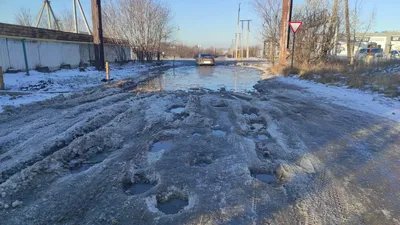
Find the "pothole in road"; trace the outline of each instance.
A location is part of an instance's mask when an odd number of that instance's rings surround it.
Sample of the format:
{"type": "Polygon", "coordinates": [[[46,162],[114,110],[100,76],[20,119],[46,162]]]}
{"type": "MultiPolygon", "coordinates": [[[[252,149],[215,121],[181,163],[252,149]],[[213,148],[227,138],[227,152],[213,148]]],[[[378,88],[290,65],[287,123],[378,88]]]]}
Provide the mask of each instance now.
{"type": "Polygon", "coordinates": [[[162,140],[164,141],[160,141],[153,143],[153,144],[150,150],[152,152],[156,152],[163,151],[161,150],[167,151],[171,149],[173,145],[173,142],[170,140],[162,140]]]}
{"type": "Polygon", "coordinates": [[[72,174],[79,173],[87,170],[91,167],[102,162],[103,160],[107,158],[108,154],[109,153],[101,153],[92,157],[87,160],[77,159],[72,159],[69,164],[69,167],[72,174]]]}
{"type": "Polygon", "coordinates": [[[221,101],[217,102],[211,105],[213,105],[213,107],[221,108],[228,107],[228,104],[224,101],[221,101]]]}
{"type": "Polygon", "coordinates": [[[189,202],[187,197],[178,195],[172,195],[165,199],[157,198],[157,209],[165,214],[176,214],[180,212],[187,206],[188,206],[189,202]]]}
{"type": "Polygon", "coordinates": [[[268,183],[272,183],[276,182],[276,180],[274,176],[270,174],[252,174],[253,177],[263,182],[268,183]]]}
{"type": "Polygon", "coordinates": [[[172,106],[169,111],[176,114],[180,114],[184,112],[185,108],[182,106],[174,105],[176,106],[172,106]]]}
{"type": "Polygon", "coordinates": [[[191,166],[202,167],[206,167],[211,164],[213,160],[212,161],[212,156],[210,155],[199,155],[201,156],[196,156],[194,159],[189,162],[190,167],[191,166]]]}
{"type": "Polygon", "coordinates": [[[243,106],[242,109],[242,113],[246,115],[251,115],[253,114],[258,116],[260,110],[256,108],[247,106],[243,106]]]}
{"type": "Polygon", "coordinates": [[[251,176],[257,179],[262,182],[271,184],[276,182],[276,178],[275,177],[272,173],[267,173],[269,172],[263,171],[251,170],[251,176]]]}
{"type": "Polygon", "coordinates": [[[123,189],[126,194],[131,195],[136,195],[141,194],[146,192],[155,186],[156,186],[157,183],[155,181],[153,182],[148,179],[142,174],[137,174],[134,176],[134,180],[133,182],[130,180],[123,181],[122,186],[123,189]]]}
{"type": "Polygon", "coordinates": [[[256,140],[259,141],[263,141],[268,139],[268,136],[266,135],[261,134],[259,135],[258,135],[256,140]]]}
{"type": "Polygon", "coordinates": [[[225,136],[226,135],[226,131],[220,130],[212,130],[212,134],[218,136],[225,136]]]}

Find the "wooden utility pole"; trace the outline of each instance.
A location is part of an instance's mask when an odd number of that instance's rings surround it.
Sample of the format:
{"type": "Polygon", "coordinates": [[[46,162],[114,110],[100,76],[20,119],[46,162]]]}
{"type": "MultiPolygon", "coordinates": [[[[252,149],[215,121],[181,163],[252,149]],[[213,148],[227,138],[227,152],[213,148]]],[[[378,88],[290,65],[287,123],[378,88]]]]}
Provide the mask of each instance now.
{"type": "Polygon", "coordinates": [[[104,51],[103,28],[102,30],[101,8],[101,0],[93,0],[91,1],[92,5],[92,11],[93,33],[94,49],[95,59],[95,65],[97,70],[104,70],[105,68],[104,51]]]}
{"type": "Polygon", "coordinates": [[[280,46],[279,57],[280,65],[283,66],[287,65],[286,64],[287,48],[287,41],[289,25],[289,11],[291,6],[290,3],[291,0],[281,0],[283,1],[282,8],[282,17],[280,35],[280,43],[279,48],[280,46]]]}

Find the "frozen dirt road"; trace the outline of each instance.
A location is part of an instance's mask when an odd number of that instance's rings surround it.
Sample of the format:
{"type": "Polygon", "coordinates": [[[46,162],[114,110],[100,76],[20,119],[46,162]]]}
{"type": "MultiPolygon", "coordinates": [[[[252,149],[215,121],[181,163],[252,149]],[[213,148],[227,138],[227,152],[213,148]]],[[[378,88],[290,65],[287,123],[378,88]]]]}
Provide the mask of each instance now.
{"type": "Polygon", "coordinates": [[[372,224],[387,225],[400,224],[400,128],[398,123],[367,113],[328,103],[318,98],[310,98],[306,90],[294,85],[285,84],[276,79],[267,79],[256,85],[257,91],[247,95],[240,92],[253,89],[242,78],[261,79],[261,73],[252,69],[218,66],[205,74],[195,71],[203,68],[185,67],[167,71],[164,75],[144,82],[135,90],[135,81],[123,81],[75,94],[17,108],[0,114],[0,224],[242,224],[372,224]],[[235,90],[239,92],[208,90],[223,87],[218,83],[223,78],[225,90],[235,90]],[[188,86],[198,88],[188,92],[177,90],[188,86]]]}

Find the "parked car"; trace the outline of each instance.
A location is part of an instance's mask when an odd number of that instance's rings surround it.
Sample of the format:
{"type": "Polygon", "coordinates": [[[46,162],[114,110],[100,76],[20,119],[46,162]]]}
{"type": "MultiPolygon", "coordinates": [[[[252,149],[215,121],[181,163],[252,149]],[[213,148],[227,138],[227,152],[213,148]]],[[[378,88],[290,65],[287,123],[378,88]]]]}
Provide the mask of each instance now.
{"type": "Polygon", "coordinates": [[[399,59],[400,57],[400,51],[398,50],[392,50],[390,53],[390,57],[392,58],[399,59]]]}
{"type": "Polygon", "coordinates": [[[381,58],[385,56],[383,49],[379,48],[371,48],[373,49],[367,48],[362,48],[364,49],[360,49],[358,53],[356,54],[356,58],[360,59],[365,57],[369,54],[373,54],[374,58],[377,57],[381,58]]]}
{"type": "Polygon", "coordinates": [[[209,65],[214,66],[215,64],[215,60],[212,54],[211,54],[202,53],[198,55],[196,59],[196,63],[198,66],[205,65],[209,65]]]}

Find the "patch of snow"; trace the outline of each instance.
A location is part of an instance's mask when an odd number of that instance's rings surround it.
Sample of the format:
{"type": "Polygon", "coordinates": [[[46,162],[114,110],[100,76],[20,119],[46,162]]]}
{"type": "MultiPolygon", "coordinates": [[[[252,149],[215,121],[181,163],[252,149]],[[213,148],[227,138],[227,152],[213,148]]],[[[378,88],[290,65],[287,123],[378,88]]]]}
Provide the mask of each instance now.
{"type": "MultiPolygon", "coordinates": [[[[4,80],[6,91],[0,92],[0,112],[2,112],[4,106],[9,105],[16,107],[20,106],[22,104],[28,104],[34,102],[42,101],[54,97],[58,94],[63,93],[69,93],[81,91],[87,88],[105,84],[101,80],[105,78],[105,71],[98,71],[93,68],[95,67],[87,67],[85,72],[80,72],[79,69],[61,70],[49,73],[43,73],[33,70],[29,71],[30,75],[26,75],[25,72],[21,72],[13,74],[5,73],[4,76],[4,80]]],[[[121,66],[117,64],[110,64],[110,76],[113,80],[117,80],[139,76],[140,73],[159,67],[172,64],[172,62],[161,64],[147,64],[131,63],[121,66]]]]}
{"type": "Polygon", "coordinates": [[[400,102],[397,100],[385,97],[383,95],[356,89],[351,89],[346,87],[340,86],[330,86],[322,84],[307,80],[302,80],[297,77],[299,76],[287,77],[280,76],[277,79],[282,82],[299,86],[307,89],[309,95],[327,100],[333,103],[357,110],[366,112],[384,117],[393,120],[400,122],[400,102]]]}

